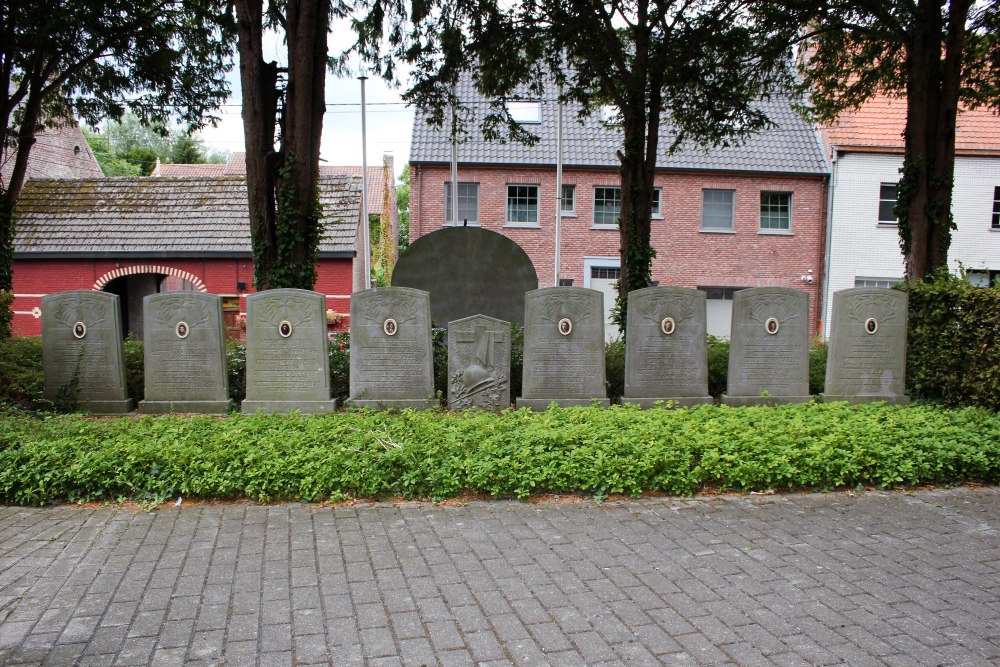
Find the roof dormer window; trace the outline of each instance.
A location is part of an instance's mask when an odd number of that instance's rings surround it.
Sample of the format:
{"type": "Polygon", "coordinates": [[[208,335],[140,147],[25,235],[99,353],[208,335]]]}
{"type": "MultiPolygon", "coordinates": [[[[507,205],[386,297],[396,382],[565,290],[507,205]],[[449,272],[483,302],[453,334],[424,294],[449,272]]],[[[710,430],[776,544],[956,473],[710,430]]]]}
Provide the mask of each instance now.
{"type": "Polygon", "coordinates": [[[536,124],[541,123],[541,103],[538,101],[511,101],[506,104],[507,111],[515,122],[523,124],[536,124]]]}

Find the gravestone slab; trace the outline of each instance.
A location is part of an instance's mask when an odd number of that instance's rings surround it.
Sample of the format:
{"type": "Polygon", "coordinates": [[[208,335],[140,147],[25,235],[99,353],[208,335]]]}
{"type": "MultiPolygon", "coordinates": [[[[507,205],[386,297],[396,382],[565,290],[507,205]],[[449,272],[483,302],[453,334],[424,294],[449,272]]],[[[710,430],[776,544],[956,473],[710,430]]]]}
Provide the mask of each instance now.
{"type": "Polygon", "coordinates": [[[519,324],[523,322],[525,292],[538,288],[538,278],[530,258],[519,245],[504,235],[478,227],[455,227],[437,230],[414,241],[400,257],[392,276],[392,285],[423,290],[430,293],[432,319],[436,326],[447,326],[450,321],[481,314],[519,324]]]}
{"type": "Polygon", "coordinates": [[[517,397],[517,406],[543,411],[553,402],[561,406],[609,405],[605,382],[604,327],[603,294],[599,291],[576,287],[551,287],[528,292],[525,296],[525,320],[522,386],[524,397],[517,397]]]}
{"type": "Polygon", "coordinates": [[[300,289],[275,289],[248,295],[247,300],[246,350],[246,398],[241,405],[242,413],[285,413],[297,410],[306,413],[325,413],[335,411],[336,403],[330,397],[329,355],[325,319],[326,300],[324,294],[300,289]]]}
{"type": "Polygon", "coordinates": [[[124,414],[132,411],[133,401],[127,394],[122,341],[122,327],[119,297],[105,292],[81,290],[63,292],[45,296],[41,298],[43,353],[44,395],[48,400],[57,400],[75,379],[77,384],[76,399],[80,408],[95,414],[124,414]]]}
{"type": "Polygon", "coordinates": [[[351,300],[350,341],[350,382],[351,404],[360,407],[429,409],[440,406],[434,395],[431,346],[430,295],[425,291],[401,287],[383,287],[353,293],[351,300]]]}
{"type": "Polygon", "coordinates": [[[448,408],[455,410],[476,407],[488,410],[499,411],[510,407],[511,323],[483,315],[477,315],[450,322],[448,329],[448,408]]]}
{"type": "Polygon", "coordinates": [[[145,399],[139,402],[139,411],[145,413],[182,412],[208,414],[227,414],[233,405],[229,397],[228,376],[225,362],[222,297],[202,292],[186,291],[162,293],[146,296],[143,301],[144,327],[145,399]]]}
{"type": "Polygon", "coordinates": [[[670,401],[679,406],[686,406],[709,403],[714,399],[708,394],[706,294],[702,291],[680,287],[652,287],[629,292],[626,340],[625,380],[622,402],[636,404],[648,409],[661,401],[670,401]]]}
{"type": "Polygon", "coordinates": [[[909,397],[905,395],[905,371],[908,295],[898,290],[877,288],[858,288],[839,291],[834,294],[832,321],[825,386],[824,401],[846,401],[854,403],[881,401],[897,404],[909,403],[909,397]]]}
{"type": "Polygon", "coordinates": [[[722,404],[736,406],[786,404],[807,402],[811,399],[808,382],[809,300],[808,293],[788,288],[771,287],[741,289],[734,296],[727,393],[722,396],[722,404]]]}

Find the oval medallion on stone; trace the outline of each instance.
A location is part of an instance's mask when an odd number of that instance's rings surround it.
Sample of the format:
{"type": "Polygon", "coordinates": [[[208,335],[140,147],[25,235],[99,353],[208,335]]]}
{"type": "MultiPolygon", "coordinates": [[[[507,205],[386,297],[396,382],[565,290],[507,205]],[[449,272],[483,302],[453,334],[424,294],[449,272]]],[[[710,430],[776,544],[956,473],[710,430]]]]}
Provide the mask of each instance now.
{"type": "Polygon", "coordinates": [[[872,335],[876,333],[878,329],[878,321],[874,318],[868,318],[865,323],[865,329],[868,334],[872,335]]]}
{"type": "Polygon", "coordinates": [[[392,336],[396,334],[398,330],[397,322],[394,319],[390,318],[384,321],[383,328],[385,335],[392,336]]]}
{"type": "Polygon", "coordinates": [[[558,329],[561,334],[565,336],[571,334],[573,327],[572,321],[568,318],[562,318],[558,324],[558,329]]]}
{"type": "Polygon", "coordinates": [[[189,333],[189,327],[187,323],[183,321],[181,321],[176,324],[175,330],[177,337],[183,339],[187,337],[189,333]]]}
{"type": "Polygon", "coordinates": [[[780,324],[777,318],[771,317],[766,321],[765,326],[767,332],[772,335],[776,334],[780,328],[780,324]]]}
{"type": "Polygon", "coordinates": [[[661,322],[661,330],[665,335],[669,335],[673,334],[676,328],[676,323],[674,319],[670,317],[665,317],[661,322]]]}
{"type": "Polygon", "coordinates": [[[279,333],[282,337],[287,338],[292,334],[292,324],[288,320],[284,320],[280,322],[278,329],[279,333]]]}
{"type": "Polygon", "coordinates": [[[82,339],[86,334],[87,330],[86,325],[81,321],[77,321],[73,326],[73,335],[78,339],[82,339]]]}

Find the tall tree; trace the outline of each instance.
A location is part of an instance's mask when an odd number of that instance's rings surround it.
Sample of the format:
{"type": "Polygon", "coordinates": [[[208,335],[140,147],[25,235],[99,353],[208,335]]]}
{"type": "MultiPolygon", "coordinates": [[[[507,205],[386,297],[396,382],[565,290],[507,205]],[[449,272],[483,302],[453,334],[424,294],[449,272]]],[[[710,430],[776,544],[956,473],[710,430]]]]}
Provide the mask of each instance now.
{"type": "Polygon", "coordinates": [[[897,193],[900,243],[909,280],[921,279],[934,270],[946,266],[953,225],[952,202],[957,114],[960,107],[988,106],[1000,112],[1000,0],[888,0],[881,2],[826,2],[817,7],[815,2],[788,0],[770,5],[770,10],[780,7],[797,23],[806,24],[807,57],[803,59],[803,82],[810,90],[815,116],[828,122],[847,109],[858,107],[876,94],[906,95],[905,156],[897,193]]]}
{"type": "Polygon", "coordinates": [[[453,87],[464,70],[469,70],[478,92],[494,100],[482,128],[487,138],[501,135],[530,142],[533,138],[511,120],[503,102],[519,96],[529,99],[543,95],[547,78],[561,86],[563,98],[580,102],[588,113],[605,104],[617,107],[623,141],[619,157],[622,193],[620,221],[621,265],[617,318],[624,325],[627,292],[650,285],[654,250],[651,245],[651,210],[661,126],[667,120],[673,134],[663,138],[671,151],[688,142],[709,146],[728,145],[772,124],[757,102],[790,76],[790,40],[794,32],[776,30],[766,21],[756,21],[750,0],[522,0],[510,3],[496,0],[441,0],[407,4],[405,0],[370,0],[368,17],[359,24],[359,49],[389,77],[395,76],[395,59],[413,66],[413,85],[404,98],[430,111],[431,120],[442,124],[459,100],[454,99],[453,87]],[[380,52],[385,43],[393,47],[389,55],[380,52]]]}
{"type": "MultiPolygon", "coordinates": [[[[201,126],[228,94],[223,75],[230,67],[232,21],[225,12],[226,0],[53,0],[45,3],[32,0],[0,0],[0,146],[5,164],[10,165],[10,179],[0,185],[0,292],[12,290],[11,269],[14,233],[14,207],[21,190],[36,132],[44,125],[71,121],[75,114],[94,126],[103,118],[118,118],[130,107],[145,122],[164,121],[172,115],[193,128],[201,126]]],[[[0,314],[0,332],[10,316],[4,308],[0,314]]]]}
{"type": "Polygon", "coordinates": [[[329,63],[327,37],[332,16],[345,14],[346,8],[337,0],[267,0],[235,0],[243,103],[247,177],[256,289],[286,287],[311,289],[315,281],[321,212],[318,195],[320,137],[325,106],[325,80],[329,63]],[[269,28],[283,33],[288,62],[286,69],[264,59],[264,34],[269,28]]]}

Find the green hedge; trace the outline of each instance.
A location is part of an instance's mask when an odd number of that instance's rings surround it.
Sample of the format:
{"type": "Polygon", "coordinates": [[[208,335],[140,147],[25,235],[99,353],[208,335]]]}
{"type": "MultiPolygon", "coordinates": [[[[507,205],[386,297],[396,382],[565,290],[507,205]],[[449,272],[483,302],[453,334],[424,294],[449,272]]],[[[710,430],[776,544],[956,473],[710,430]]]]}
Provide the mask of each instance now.
{"type": "MultiPolygon", "coordinates": [[[[53,409],[53,405],[42,398],[41,339],[36,337],[0,339],[0,377],[10,377],[12,381],[0,387],[0,400],[35,409],[53,409]]],[[[342,402],[349,397],[349,333],[334,334],[329,346],[331,389],[333,397],[342,402]]],[[[709,393],[717,399],[724,391],[727,383],[729,342],[709,336],[708,347],[709,393]]],[[[245,344],[240,341],[228,339],[225,350],[230,396],[238,406],[245,396],[245,344]]],[[[625,345],[619,340],[607,344],[605,348],[606,384],[611,403],[618,403],[624,390],[625,345]]],[[[127,338],[124,343],[127,388],[130,396],[139,399],[144,395],[143,341],[127,338]]],[[[434,369],[434,389],[443,399],[447,400],[447,331],[435,328],[432,332],[432,350],[434,369]]],[[[521,395],[523,363],[523,329],[515,324],[512,328],[511,379],[511,399],[521,395]]],[[[822,393],[826,363],[826,345],[815,341],[810,348],[810,391],[814,394],[822,393]]]]}
{"type": "Polygon", "coordinates": [[[1000,409],[1000,287],[981,288],[972,286],[968,281],[940,272],[931,279],[904,287],[909,292],[909,318],[907,366],[908,387],[913,397],[942,402],[948,405],[977,405],[995,410],[1000,409]]]}
{"type": "Polygon", "coordinates": [[[1000,415],[978,408],[951,410],[922,405],[909,406],[812,404],[766,408],[735,408],[712,406],[675,410],[639,410],[632,407],[552,409],[536,413],[525,410],[500,413],[427,411],[396,414],[354,411],[325,416],[234,415],[224,418],[158,417],[95,419],[74,415],[38,415],[0,408],[0,500],[22,504],[68,501],[134,499],[156,502],[179,494],[185,497],[319,500],[351,497],[450,497],[467,490],[499,497],[523,497],[541,492],[575,492],[599,497],[656,491],[687,496],[708,485],[722,489],[761,490],[780,488],[828,489],[860,485],[891,486],[1000,480],[1000,415]]]}

